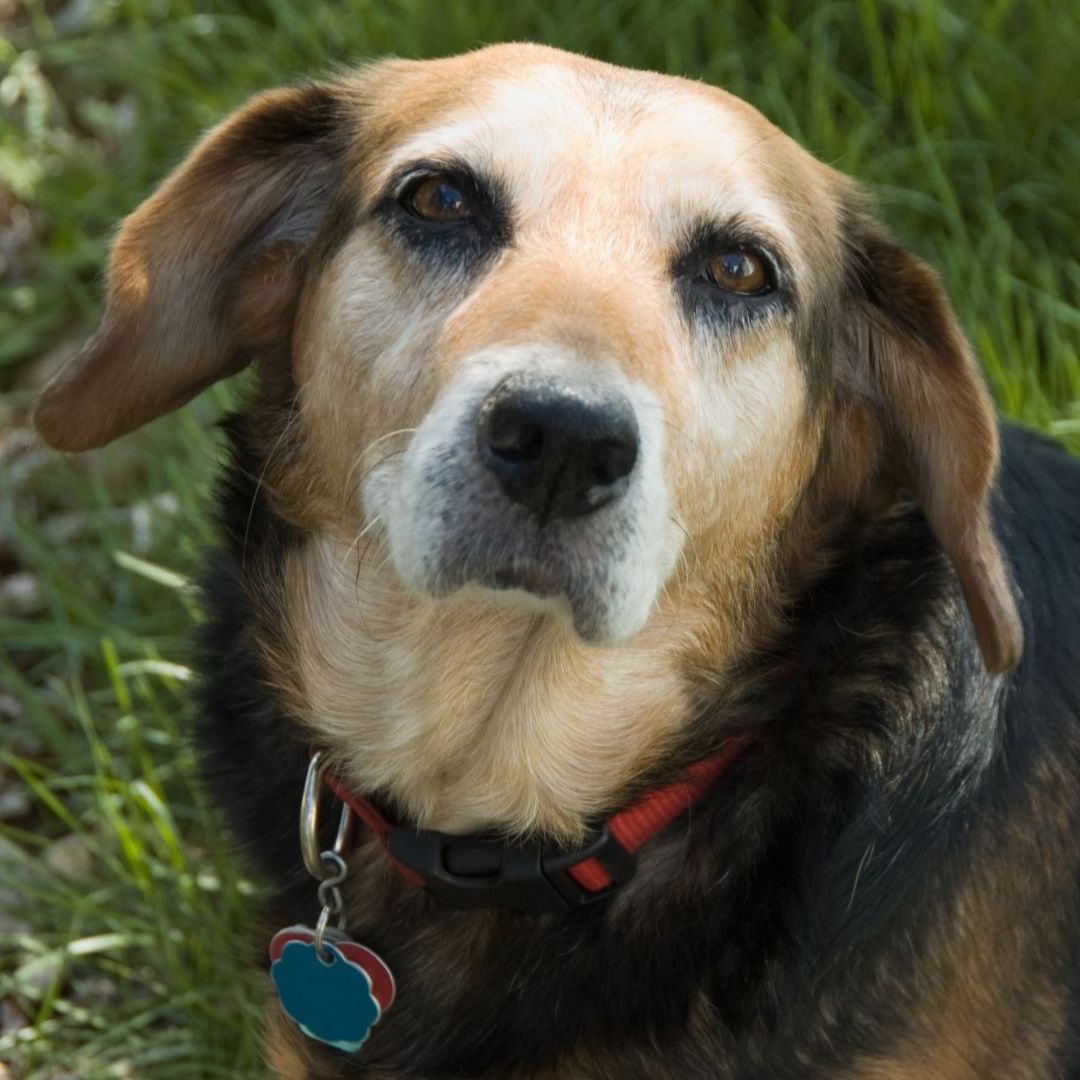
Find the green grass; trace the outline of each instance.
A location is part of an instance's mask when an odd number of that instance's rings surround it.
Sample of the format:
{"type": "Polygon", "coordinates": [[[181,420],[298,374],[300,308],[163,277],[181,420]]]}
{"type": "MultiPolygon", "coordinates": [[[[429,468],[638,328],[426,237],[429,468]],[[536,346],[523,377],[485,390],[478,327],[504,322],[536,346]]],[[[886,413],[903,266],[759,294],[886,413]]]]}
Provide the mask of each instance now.
{"type": "Polygon", "coordinates": [[[279,0],[199,5],[137,0],[56,6],[30,0],[0,40],[0,1056],[24,1077],[197,1077],[257,1075],[258,984],[249,975],[259,905],[198,791],[186,729],[187,637],[195,618],[189,580],[210,537],[204,513],[218,447],[210,426],[229,393],[223,389],[101,453],[66,461],[30,444],[21,425],[41,369],[91,327],[100,303],[102,262],[114,226],[184,152],[196,134],[254,90],[383,53],[439,55],[502,39],[533,38],[621,62],[703,77],[746,97],[815,153],[873,187],[898,235],[940,268],[1004,411],[1080,445],[1080,94],[1076,93],[1080,11],[1052,0],[862,0],[849,4],[680,0],[605,3],[400,0],[293,6],[279,0]]]}

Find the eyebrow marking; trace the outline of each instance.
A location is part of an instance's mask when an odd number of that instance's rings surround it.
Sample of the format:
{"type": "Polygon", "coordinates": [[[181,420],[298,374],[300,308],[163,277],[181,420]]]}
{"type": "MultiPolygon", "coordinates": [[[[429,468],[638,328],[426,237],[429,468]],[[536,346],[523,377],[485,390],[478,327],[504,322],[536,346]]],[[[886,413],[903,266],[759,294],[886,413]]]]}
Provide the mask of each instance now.
{"type": "Polygon", "coordinates": [[[489,118],[481,116],[479,120],[474,118],[445,125],[439,128],[417,134],[393,151],[388,157],[374,179],[373,186],[381,190],[385,188],[390,179],[397,175],[413,161],[446,162],[463,161],[463,153],[482,149],[477,144],[480,133],[486,128],[491,131],[491,123],[489,118]]]}

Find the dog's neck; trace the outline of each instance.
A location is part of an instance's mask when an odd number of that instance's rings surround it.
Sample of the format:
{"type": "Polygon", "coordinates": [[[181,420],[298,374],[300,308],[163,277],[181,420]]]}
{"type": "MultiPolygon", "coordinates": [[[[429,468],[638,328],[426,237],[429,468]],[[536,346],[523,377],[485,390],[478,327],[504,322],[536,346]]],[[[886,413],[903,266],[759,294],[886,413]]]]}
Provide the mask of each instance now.
{"type": "Polygon", "coordinates": [[[559,615],[529,611],[471,588],[438,602],[407,596],[377,556],[358,563],[348,543],[313,536],[290,557],[286,573],[289,617],[298,679],[297,710],[357,790],[391,797],[411,822],[456,833],[494,826],[513,832],[539,831],[566,841],[578,840],[592,822],[618,805],[627,790],[668,758],[692,711],[692,688],[684,672],[695,621],[675,605],[686,598],[668,597],[646,629],[628,645],[612,650],[583,644],[559,615]]]}

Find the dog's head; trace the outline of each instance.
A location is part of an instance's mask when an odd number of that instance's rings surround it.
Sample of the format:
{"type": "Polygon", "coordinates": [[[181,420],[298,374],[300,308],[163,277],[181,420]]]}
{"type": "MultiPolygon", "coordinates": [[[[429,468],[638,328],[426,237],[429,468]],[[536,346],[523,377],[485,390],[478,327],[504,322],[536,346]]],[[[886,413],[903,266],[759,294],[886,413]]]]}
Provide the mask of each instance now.
{"type": "Polygon", "coordinates": [[[464,590],[479,605],[551,615],[585,641],[611,645],[633,640],[675,594],[732,628],[757,598],[800,507],[881,504],[903,489],[919,502],[959,576],[988,669],[1015,665],[1021,645],[1020,625],[988,518],[987,498],[998,455],[993,411],[972,355],[934,272],[888,238],[850,181],[816,161],[745,103],[704,85],[611,67],[548,49],[514,44],[443,61],[379,63],[341,81],[261,94],[207,135],[177,171],[124,223],[112,259],[107,310],[101,330],[45,390],[34,416],[44,440],[67,451],[99,446],[173,408],[250,361],[287,373],[289,474],[272,485],[281,513],[319,535],[351,538],[367,528],[389,557],[379,571],[428,603],[464,590]]]}

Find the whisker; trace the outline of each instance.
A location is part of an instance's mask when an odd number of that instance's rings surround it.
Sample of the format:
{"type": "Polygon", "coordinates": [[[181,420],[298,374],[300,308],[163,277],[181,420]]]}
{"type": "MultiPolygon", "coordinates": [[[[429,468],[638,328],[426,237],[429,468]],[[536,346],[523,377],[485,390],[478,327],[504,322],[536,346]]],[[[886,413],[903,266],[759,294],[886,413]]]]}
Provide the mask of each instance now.
{"type": "Polygon", "coordinates": [[[368,532],[378,524],[382,520],[381,516],[376,515],[358,534],[346,550],[343,556],[343,562],[348,560],[352,552],[368,532]]]}
{"type": "MultiPolygon", "coordinates": [[[[382,442],[395,436],[415,433],[416,428],[402,428],[387,433],[375,439],[356,456],[345,477],[342,486],[342,496],[343,502],[347,500],[354,489],[352,479],[355,472],[363,463],[371,451],[382,442]]],[[[364,481],[373,469],[384,463],[391,455],[381,459],[365,472],[357,486],[362,487],[364,481]]],[[[394,452],[401,454],[404,450],[394,452]]]]}
{"type": "Polygon", "coordinates": [[[693,446],[696,441],[694,437],[689,434],[675,423],[669,417],[663,416],[662,422],[666,428],[693,446]]]}
{"type": "Polygon", "coordinates": [[[394,430],[386,433],[372,441],[362,453],[365,455],[385,440],[398,435],[405,434],[415,434],[418,429],[414,427],[408,427],[394,430]]]}
{"type": "Polygon", "coordinates": [[[393,451],[385,455],[365,470],[356,485],[357,489],[362,489],[365,481],[374,470],[385,464],[393,458],[402,455],[406,452],[405,448],[399,450],[393,451]]]}

